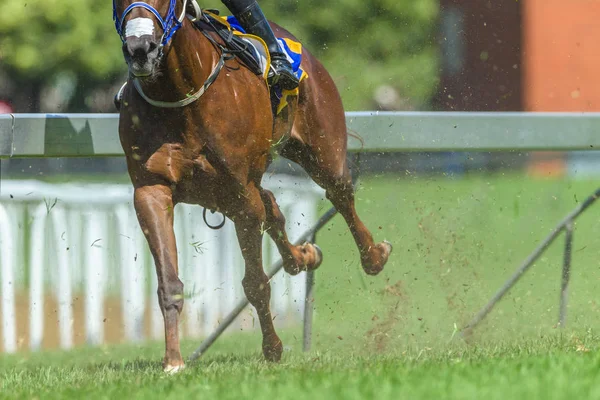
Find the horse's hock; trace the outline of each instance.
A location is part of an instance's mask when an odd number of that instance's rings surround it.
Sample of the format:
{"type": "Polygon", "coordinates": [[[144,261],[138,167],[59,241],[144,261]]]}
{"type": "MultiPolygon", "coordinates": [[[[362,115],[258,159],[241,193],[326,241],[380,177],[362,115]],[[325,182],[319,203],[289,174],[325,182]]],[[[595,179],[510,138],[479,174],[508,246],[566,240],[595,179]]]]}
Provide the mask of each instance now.
{"type": "MultiPolygon", "coordinates": [[[[3,181],[0,199],[0,256],[0,276],[2,304],[0,311],[0,338],[4,352],[32,349],[68,348],[85,344],[118,343],[128,341],[161,340],[163,336],[163,320],[156,299],[156,276],[153,262],[133,210],[131,185],[109,185],[48,184],[32,181],[3,181]]],[[[185,302],[183,314],[182,333],[184,337],[195,338],[209,334],[242,296],[243,264],[232,223],[228,220],[222,230],[212,230],[203,223],[202,208],[180,204],[175,209],[175,228],[177,233],[180,273],[185,286],[185,302]]],[[[316,201],[321,198],[320,188],[306,181],[288,179],[275,175],[265,180],[265,186],[274,191],[283,212],[290,221],[289,232],[294,240],[316,220],[316,201]]],[[[304,312],[305,279],[302,273],[299,277],[280,275],[272,280],[273,296],[272,306],[278,326],[300,323],[304,312]]],[[[255,330],[251,307],[249,313],[243,313],[235,324],[236,329],[255,330]]],[[[264,239],[265,265],[271,265],[279,256],[272,241],[264,239]]],[[[209,222],[219,223],[221,216],[208,213],[209,222]]]]}

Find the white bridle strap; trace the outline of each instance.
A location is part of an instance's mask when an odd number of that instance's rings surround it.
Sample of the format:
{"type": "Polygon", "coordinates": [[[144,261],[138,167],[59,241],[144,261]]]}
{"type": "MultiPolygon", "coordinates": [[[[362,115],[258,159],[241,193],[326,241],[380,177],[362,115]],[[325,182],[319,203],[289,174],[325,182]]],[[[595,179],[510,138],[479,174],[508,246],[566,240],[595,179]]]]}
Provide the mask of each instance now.
{"type": "Polygon", "coordinates": [[[202,13],[202,9],[201,8],[196,0],[190,0],[190,3],[194,9],[194,16],[195,18],[199,18],[200,17],[202,13]]]}
{"type": "Polygon", "coordinates": [[[138,78],[133,79],[134,86],[142,98],[147,102],[153,106],[161,108],[179,108],[184,107],[198,100],[206,91],[216,79],[218,75],[225,63],[225,57],[223,53],[220,59],[211,72],[211,73],[201,88],[195,93],[185,99],[174,102],[169,102],[154,100],[150,98],[144,93],[138,78]]]}
{"type": "Polygon", "coordinates": [[[186,12],[188,0],[184,0],[183,5],[182,13],[178,19],[179,23],[182,23],[186,15],[186,12]]]}

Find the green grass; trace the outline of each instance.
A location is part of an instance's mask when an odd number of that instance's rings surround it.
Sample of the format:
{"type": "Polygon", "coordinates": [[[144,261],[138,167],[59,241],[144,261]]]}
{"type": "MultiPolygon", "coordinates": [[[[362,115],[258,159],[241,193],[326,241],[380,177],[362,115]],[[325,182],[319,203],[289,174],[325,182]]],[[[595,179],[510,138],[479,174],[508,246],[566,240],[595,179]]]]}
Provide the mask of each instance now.
{"type": "MultiPolygon", "coordinates": [[[[394,252],[385,270],[376,278],[366,277],[360,268],[357,250],[352,246],[351,237],[339,217],[318,238],[326,258],[318,273],[317,300],[323,347],[339,345],[335,339],[335,330],[341,330],[363,343],[373,329],[388,334],[379,348],[436,346],[449,340],[456,326],[464,326],[518,266],[563,217],[597,188],[598,181],[543,180],[514,175],[476,175],[465,179],[430,178],[420,179],[387,177],[365,180],[358,191],[358,210],[378,239],[388,238],[394,245],[394,252]]],[[[534,337],[554,332],[558,313],[558,304],[564,242],[561,235],[553,246],[546,252],[479,328],[475,339],[500,340],[534,337]]],[[[599,329],[600,273],[599,243],[600,229],[600,205],[594,205],[576,224],[574,238],[573,270],[567,324],[572,327],[599,329]]]]}
{"type": "MultiPolygon", "coordinates": [[[[597,398],[600,394],[597,378],[600,368],[600,309],[599,206],[592,207],[576,225],[572,279],[567,324],[565,329],[556,328],[563,244],[560,239],[506,297],[466,342],[455,335],[456,328],[464,325],[558,221],[597,187],[595,181],[543,180],[516,175],[474,175],[465,179],[394,177],[371,177],[363,181],[357,195],[358,210],[378,240],[386,238],[394,244],[394,252],[385,270],[377,277],[366,277],[361,269],[351,237],[339,216],[318,235],[326,259],[317,274],[316,305],[313,352],[302,354],[300,329],[281,330],[281,335],[287,350],[280,365],[267,364],[260,359],[260,334],[235,334],[224,337],[207,355],[178,376],[166,377],[161,372],[162,343],[156,344],[4,356],[0,362],[0,397],[49,398],[79,397],[94,398],[264,398],[489,398],[510,399],[597,398]]],[[[190,354],[197,342],[184,342],[184,354],[190,354]]]]}
{"type": "Polygon", "coordinates": [[[598,343],[598,337],[589,334],[580,339],[570,338],[539,339],[510,345],[460,346],[447,350],[393,351],[388,354],[366,355],[332,350],[318,351],[306,355],[293,350],[285,354],[281,364],[269,364],[263,361],[255,350],[250,350],[243,345],[248,339],[226,338],[212,352],[177,376],[164,376],[156,359],[160,347],[115,347],[107,350],[91,349],[67,353],[38,354],[29,358],[11,357],[0,362],[0,397],[5,398],[123,398],[213,398],[218,399],[265,398],[291,399],[304,398],[324,399],[339,398],[355,399],[370,398],[455,398],[524,399],[597,398],[600,392],[597,382],[600,353],[585,348],[598,343]]]}

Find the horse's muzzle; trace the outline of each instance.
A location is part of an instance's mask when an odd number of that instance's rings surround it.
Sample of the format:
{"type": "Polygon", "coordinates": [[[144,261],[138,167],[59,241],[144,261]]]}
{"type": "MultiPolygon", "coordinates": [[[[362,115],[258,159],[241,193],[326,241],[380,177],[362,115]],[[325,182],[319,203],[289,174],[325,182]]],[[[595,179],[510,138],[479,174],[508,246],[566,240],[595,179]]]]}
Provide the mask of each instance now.
{"type": "Polygon", "coordinates": [[[127,38],[127,39],[123,47],[123,52],[132,74],[137,77],[143,77],[152,75],[156,63],[158,58],[158,44],[151,35],[146,35],[139,37],[134,36],[127,38]]]}

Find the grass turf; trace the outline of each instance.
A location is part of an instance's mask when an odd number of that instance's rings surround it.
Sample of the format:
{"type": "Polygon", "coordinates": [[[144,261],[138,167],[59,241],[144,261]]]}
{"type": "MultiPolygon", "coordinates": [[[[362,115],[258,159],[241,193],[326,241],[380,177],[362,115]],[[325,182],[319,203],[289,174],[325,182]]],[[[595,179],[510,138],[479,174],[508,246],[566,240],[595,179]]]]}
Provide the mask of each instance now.
{"type": "Polygon", "coordinates": [[[587,346],[599,343],[597,337],[586,335],[582,339],[568,338],[540,339],[508,345],[493,344],[468,348],[462,348],[370,355],[360,355],[329,350],[305,354],[297,353],[285,354],[281,364],[267,364],[253,351],[244,350],[239,338],[229,337],[198,363],[192,364],[178,376],[164,376],[155,357],[159,346],[145,347],[118,346],[105,350],[95,349],[64,353],[37,354],[28,359],[9,358],[2,361],[0,369],[0,396],[4,398],[157,398],[217,398],[221,399],[264,398],[294,399],[299,398],[329,399],[334,398],[452,398],[529,399],[533,398],[556,399],[571,397],[580,398],[596,398],[600,393],[596,384],[600,353],[587,350],[587,346]]]}
{"type": "MultiPolygon", "coordinates": [[[[285,330],[281,335],[287,350],[280,365],[269,365],[260,360],[260,334],[227,336],[198,363],[191,365],[181,376],[165,377],[160,370],[161,344],[141,347],[129,346],[7,356],[0,361],[0,397],[74,397],[111,398],[119,396],[159,398],[188,396],[214,398],[278,397],[351,398],[433,398],[531,398],[598,397],[598,390],[594,384],[600,360],[598,331],[600,261],[597,256],[600,207],[591,208],[576,226],[571,292],[566,329],[556,328],[563,242],[556,243],[499,305],[466,344],[455,337],[456,327],[463,326],[547,233],[553,228],[554,224],[595,189],[597,181],[543,180],[515,175],[473,175],[464,179],[395,177],[372,177],[363,181],[357,195],[359,212],[378,239],[388,238],[394,245],[394,253],[382,275],[374,278],[363,276],[351,237],[339,216],[317,237],[326,257],[317,275],[316,306],[313,352],[302,354],[300,330],[285,330]]],[[[185,354],[189,354],[196,343],[185,342],[185,354]]]]}

